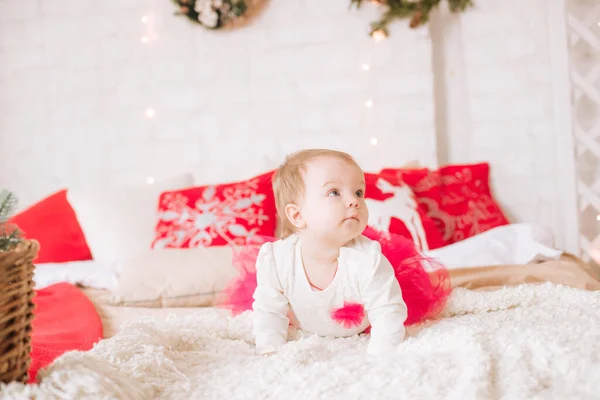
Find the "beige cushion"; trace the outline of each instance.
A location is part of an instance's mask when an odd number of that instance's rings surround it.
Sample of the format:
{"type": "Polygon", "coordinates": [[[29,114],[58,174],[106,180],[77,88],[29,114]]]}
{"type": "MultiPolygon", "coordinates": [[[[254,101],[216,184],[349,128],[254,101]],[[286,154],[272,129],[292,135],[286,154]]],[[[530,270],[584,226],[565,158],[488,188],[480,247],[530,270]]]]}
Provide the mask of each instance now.
{"type": "Polygon", "coordinates": [[[159,319],[164,319],[171,315],[184,316],[197,314],[199,308],[183,307],[160,308],[152,307],[142,307],[120,306],[111,304],[111,298],[112,294],[109,291],[90,288],[82,288],[83,293],[88,297],[93,304],[102,322],[103,330],[103,338],[110,338],[120,331],[121,326],[125,322],[134,320],[143,317],[151,317],[159,319]]]}
{"type": "Polygon", "coordinates": [[[473,290],[491,290],[506,286],[514,286],[527,283],[532,284],[550,282],[590,291],[600,290],[600,271],[572,255],[566,253],[558,260],[551,260],[537,263],[514,265],[485,266],[472,268],[454,269],[449,270],[450,279],[453,287],[461,287],[473,290]]]}
{"type": "Polygon", "coordinates": [[[217,297],[238,274],[232,263],[233,249],[227,246],[216,246],[205,248],[177,249],[158,249],[143,251],[130,258],[122,265],[117,288],[110,298],[110,304],[134,307],[194,307],[214,305],[217,297]]]}

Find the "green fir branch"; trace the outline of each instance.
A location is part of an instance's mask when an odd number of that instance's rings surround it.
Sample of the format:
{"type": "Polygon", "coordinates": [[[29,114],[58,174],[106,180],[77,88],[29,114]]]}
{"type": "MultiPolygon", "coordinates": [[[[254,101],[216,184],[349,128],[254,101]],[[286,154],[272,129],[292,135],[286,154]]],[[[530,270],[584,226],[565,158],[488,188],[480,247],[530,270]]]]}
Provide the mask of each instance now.
{"type": "MultiPolygon", "coordinates": [[[[350,7],[354,6],[358,9],[365,2],[372,2],[377,3],[385,9],[379,20],[372,22],[370,34],[373,35],[374,32],[381,32],[387,36],[389,32],[388,26],[396,20],[405,19],[409,19],[409,26],[414,29],[424,25],[430,20],[430,14],[443,0],[422,0],[418,1],[400,0],[351,0],[350,7]]],[[[449,10],[453,13],[462,12],[475,5],[472,0],[446,0],[449,4],[449,10]]]]}
{"type": "Polygon", "coordinates": [[[13,193],[3,189],[0,193],[0,224],[6,223],[13,213],[16,208],[17,204],[17,200],[13,193]]]}
{"type": "Polygon", "coordinates": [[[22,241],[22,232],[15,226],[8,223],[8,221],[16,209],[18,202],[14,194],[6,190],[2,190],[0,193],[0,251],[10,251],[22,241]]]}
{"type": "Polygon", "coordinates": [[[6,227],[2,227],[0,230],[0,251],[9,251],[16,247],[20,243],[22,239],[22,232],[18,229],[15,228],[11,230],[6,227]]]}

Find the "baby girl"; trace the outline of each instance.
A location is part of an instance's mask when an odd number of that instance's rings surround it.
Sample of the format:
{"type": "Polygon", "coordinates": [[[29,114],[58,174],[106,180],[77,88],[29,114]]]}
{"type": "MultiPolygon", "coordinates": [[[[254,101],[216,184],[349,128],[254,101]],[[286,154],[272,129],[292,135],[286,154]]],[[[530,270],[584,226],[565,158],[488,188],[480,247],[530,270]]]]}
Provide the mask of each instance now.
{"type": "Polygon", "coordinates": [[[339,151],[317,149],[300,151],[289,156],[275,174],[273,184],[278,213],[283,225],[283,239],[262,244],[256,262],[257,285],[253,298],[254,333],[257,353],[262,355],[275,353],[287,340],[290,319],[303,330],[322,336],[345,337],[362,333],[369,325],[371,338],[367,350],[370,354],[381,354],[394,348],[404,340],[407,309],[394,269],[382,252],[380,243],[362,235],[368,223],[368,211],[365,201],[365,180],[363,172],[351,156],[339,151]]]}

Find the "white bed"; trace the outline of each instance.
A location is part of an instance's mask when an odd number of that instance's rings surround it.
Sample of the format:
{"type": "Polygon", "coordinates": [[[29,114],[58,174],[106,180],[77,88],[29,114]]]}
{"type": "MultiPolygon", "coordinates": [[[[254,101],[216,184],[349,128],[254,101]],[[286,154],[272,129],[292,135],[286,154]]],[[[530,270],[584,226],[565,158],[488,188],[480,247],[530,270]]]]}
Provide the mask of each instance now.
{"type": "Polygon", "coordinates": [[[54,265],[36,275],[38,287],[52,283],[58,276],[67,281],[94,286],[83,289],[95,306],[103,322],[105,339],[88,352],[68,352],[39,373],[40,385],[11,384],[0,389],[1,398],[120,399],[161,398],[174,399],[275,399],[450,398],[486,399],[495,398],[595,398],[600,390],[600,273],[574,257],[552,249],[542,232],[526,225],[516,225],[494,230],[457,245],[428,253],[449,265],[450,276],[455,289],[441,319],[410,329],[407,339],[396,353],[377,359],[365,355],[366,336],[338,339],[313,337],[291,330],[289,343],[274,357],[255,357],[249,312],[233,318],[227,311],[212,307],[125,307],[114,303],[115,280],[119,280],[119,270],[113,265],[105,265],[104,273],[84,268],[54,273],[62,266],[54,265]]]}
{"type": "MultiPolygon", "coordinates": [[[[193,265],[176,270],[176,263],[183,263],[182,257],[161,259],[161,263],[171,262],[168,269],[152,269],[151,275],[164,273],[154,279],[147,278],[149,265],[146,258],[132,271],[124,271],[126,266],[115,263],[92,261],[38,265],[35,277],[36,287],[41,288],[62,281],[79,285],[94,305],[103,323],[104,337],[109,338],[115,335],[123,323],[139,317],[149,317],[163,318],[172,314],[185,316],[196,312],[197,307],[214,304],[218,289],[233,276],[231,271],[221,273],[225,279],[212,286],[214,293],[208,296],[199,296],[194,292],[207,285],[193,285],[189,287],[174,288],[174,281],[180,283],[189,280],[209,280],[204,271],[193,265]],[[127,294],[128,302],[120,298],[119,274],[123,275],[121,282],[125,287],[124,279],[145,280],[135,287],[144,290],[144,294],[127,294]],[[148,289],[153,283],[164,281],[169,292],[148,289]],[[160,300],[139,301],[146,296],[156,298],[161,296],[160,300]],[[186,295],[196,301],[185,300],[186,295]],[[143,267],[144,271],[135,272],[143,267]]],[[[487,290],[527,283],[551,282],[564,284],[571,287],[592,290],[600,289],[600,271],[595,270],[575,258],[552,248],[552,239],[545,230],[531,224],[516,224],[493,229],[457,244],[426,253],[448,266],[453,286],[479,290],[487,290]]],[[[214,270],[212,263],[207,269],[214,270]]],[[[217,257],[210,260],[217,263],[217,257]]]]}
{"type": "Polygon", "coordinates": [[[455,289],[441,320],[409,330],[409,337],[395,352],[380,358],[365,356],[366,336],[359,336],[343,339],[303,337],[296,332],[290,333],[290,341],[273,357],[261,357],[254,354],[249,313],[233,318],[214,308],[199,309],[189,316],[151,317],[127,322],[116,336],[100,342],[92,351],[66,353],[41,374],[41,385],[26,386],[14,383],[2,389],[3,399],[50,398],[73,399],[137,399],[154,398],[177,399],[352,399],[375,398],[380,399],[449,398],[485,399],[597,398],[600,388],[600,293],[547,283],[542,285],[525,285],[488,292],[455,289]]]}

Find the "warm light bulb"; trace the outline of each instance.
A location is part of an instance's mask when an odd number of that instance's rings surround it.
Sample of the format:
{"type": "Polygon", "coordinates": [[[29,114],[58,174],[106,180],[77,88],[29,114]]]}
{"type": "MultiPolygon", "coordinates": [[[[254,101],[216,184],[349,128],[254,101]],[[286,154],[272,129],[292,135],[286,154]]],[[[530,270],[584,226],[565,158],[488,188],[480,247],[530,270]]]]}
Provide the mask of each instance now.
{"type": "Polygon", "coordinates": [[[146,117],[149,118],[153,118],[155,115],[155,110],[151,108],[148,108],[145,112],[146,117]]]}
{"type": "Polygon", "coordinates": [[[370,69],[370,65],[365,63],[366,64],[362,64],[362,68],[364,71],[368,71],[370,69]]]}
{"type": "Polygon", "coordinates": [[[600,222],[600,214],[598,214],[596,218],[596,220],[600,222]]]}
{"type": "Polygon", "coordinates": [[[146,181],[148,184],[153,184],[155,181],[153,177],[148,177],[147,176],[146,181]]]}
{"type": "Polygon", "coordinates": [[[150,40],[149,39],[147,36],[143,36],[141,39],[141,42],[145,44],[146,43],[150,40]]]}
{"type": "Polygon", "coordinates": [[[143,23],[147,23],[148,22],[148,18],[147,16],[143,16],[141,19],[142,24],[143,23]]]}
{"type": "Polygon", "coordinates": [[[373,102],[372,100],[368,100],[365,102],[365,106],[368,108],[371,108],[373,106],[373,102]]]}
{"type": "Polygon", "coordinates": [[[371,138],[370,143],[372,146],[376,146],[378,143],[378,139],[376,137],[372,137],[374,138],[371,138]]]}
{"type": "Polygon", "coordinates": [[[376,42],[379,42],[383,40],[387,37],[387,35],[384,30],[379,29],[374,31],[371,34],[372,39],[376,42]]]}

